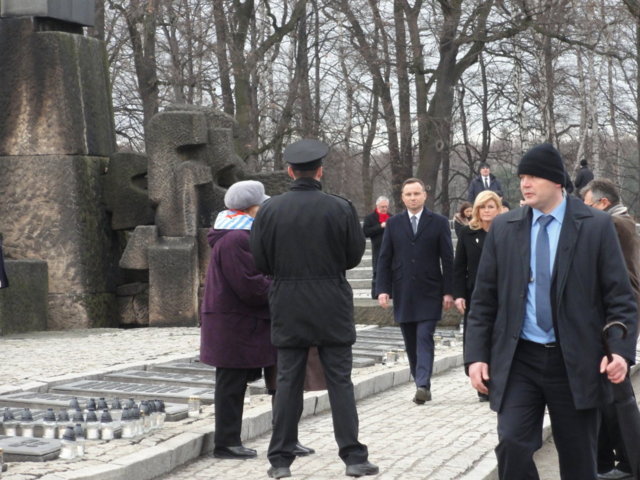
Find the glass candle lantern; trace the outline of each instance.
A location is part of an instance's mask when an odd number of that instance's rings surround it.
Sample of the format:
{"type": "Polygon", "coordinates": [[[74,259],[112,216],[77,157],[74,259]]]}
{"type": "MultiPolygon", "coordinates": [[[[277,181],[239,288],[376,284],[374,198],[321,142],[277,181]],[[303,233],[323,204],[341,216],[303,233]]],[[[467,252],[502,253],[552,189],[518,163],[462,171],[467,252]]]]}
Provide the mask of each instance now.
{"type": "Polygon", "coordinates": [[[191,396],[188,401],[188,416],[191,417],[199,417],[200,413],[200,398],[197,396],[191,396]]]}
{"type": "Polygon", "coordinates": [[[100,426],[101,438],[104,440],[111,440],[115,438],[115,426],[113,422],[112,418],[108,410],[104,408],[100,421],[100,426]]]}
{"type": "Polygon", "coordinates": [[[135,437],[135,428],[134,421],[131,417],[131,411],[126,405],[122,412],[121,418],[122,432],[122,438],[127,439],[135,437]]]}
{"type": "Polygon", "coordinates": [[[43,438],[51,439],[55,439],[56,437],[57,423],[55,414],[52,408],[48,408],[43,419],[43,438]]]}
{"type": "Polygon", "coordinates": [[[87,415],[85,428],[86,434],[86,439],[91,440],[96,440],[100,438],[100,424],[97,417],[95,410],[93,408],[88,411],[87,415]]]}
{"type": "Polygon", "coordinates": [[[34,437],[34,427],[35,423],[31,412],[29,408],[25,408],[22,412],[21,419],[19,423],[21,436],[26,437],[34,437]]]}
{"type": "Polygon", "coordinates": [[[76,438],[76,452],[78,457],[84,456],[85,450],[85,443],[84,430],[81,424],[77,424],[73,426],[75,438],[76,438]]]}
{"type": "Polygon", "coordinates": [[[162,428],[163,427],[166,416],[165,406],[163,401],[161,400],[155,400],[154,403],[156,404],[156,408],[158,413],[158,418],[157,422],[158,424],[158,428],[162,428]]]}
{"type": "Polygon", "coordinates": [[[70,460],[76,458],[77,454],[77,448],[76,439],[73,428],[69,426],[65,428],[61,443],[60,458],[63,459],[70,460]]]}
{"type": "Polygon", "coordinates": [[[7,407],[4,411],[3,416],[3,423],[2,423],[4,431],[4,435],[8,436],[13,437],[17,436],[17,430],[18,422],[15,418],[11,410],[7,407]]]}
{"type": "Polygon", "coordinates": [[[110,412],[113,419],[113,421],[118,422],[121,420],[122,414],[122,405],[119,399],[120,398],[115,398],[112,403],[111,409],[110,412]]]}

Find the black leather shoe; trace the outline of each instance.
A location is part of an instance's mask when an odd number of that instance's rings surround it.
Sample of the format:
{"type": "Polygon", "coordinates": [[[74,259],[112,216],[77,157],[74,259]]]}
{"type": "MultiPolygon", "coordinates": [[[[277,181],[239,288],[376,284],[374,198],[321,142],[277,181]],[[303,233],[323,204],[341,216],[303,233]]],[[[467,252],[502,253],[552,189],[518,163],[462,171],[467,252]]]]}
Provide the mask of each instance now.
{"type": "Polygon", "coordinates": [[[431,401],[432,398],[430,390],[429,390],[425,387],[418,387],[416,391],[416,393],[414,397],[413,402],[419,405],[423,404],[427,401],[431,401]]]}
{"type": "Polygon", "coordinates": [[[215,458],[226,459],[244,459],[255,458],[257,455],[257,451],[240,445],[241,446],[229,446],[231,447],[216,446],[214,449],[213,455],[215,458]]]}
{"type": "Polygon", "coordinates": [[[270,478],[274,478],[278,479],[280,478],[291,477],[291,473],[289,467],[275,467],[273,466],[268,469],[267,473],[270,478]]]}
{"type": "Polygon", "coordinates": [[[292,453],[296,456],[305,456],[316,453],[315,452],[314,448],[307,447],[298,442],[297,441],[294,449],[292,453]]]}
{"type": "Polygon", "coordinates": [[[379,472],[379,467],[367,461],[363,463],[357,464],[347,465],[346,470],[346,476],[359,477],[369,475],[377,475],[379,472]]]}

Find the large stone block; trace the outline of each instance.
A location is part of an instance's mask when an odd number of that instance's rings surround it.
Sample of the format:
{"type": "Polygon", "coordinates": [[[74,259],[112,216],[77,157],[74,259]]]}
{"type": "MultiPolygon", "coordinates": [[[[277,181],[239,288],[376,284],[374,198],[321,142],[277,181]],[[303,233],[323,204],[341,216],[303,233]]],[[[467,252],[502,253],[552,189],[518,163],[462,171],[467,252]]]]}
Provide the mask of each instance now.
{"type": "Polygon", "coordinates": [[[139,270],[149,270],[149,265],[148,251],[150,246],[156,244],[158,237],[157,227],[153,225],[147,226],[139,226],[129,235],[126,247],[119,262],[120,268],[139,270]]]}
{"type": "Polygon", "coordinates": [[[109,229],[107,217],[101,203],[102,194],[100,177],[104,168],[105,158],[73,156],[16,156],[12,157],[0,157],[0,189],[3,193],[3,200],[0,204],[0,216],[3,220],[4,251],[8,259],[40,259],[48,262],[49,294],[66,296],[66,301],[55,300],[49,307],[50,328],[64,328],[67,321],[74,326],[92,326],[109,320],[93,316],[113,309],[103,308],[104,300],[96,302],[101,305],[98,309],[89,298],[94,295],[114,299],[116,263],[116,255],[113,239],[113,232],[109,229]],[[83,298],[84,307],[68,309],[59,307],[68,304],[68,298],[83,298]]]}
{"type": "Polygon", "coordinates": [[[94,0],[0,0],[0,17],[23,16],[31,16],[52,18],[86,26],[93,26],[95,23],[95,5],[94,0]]]}
{"type": "Polygon", "coordinates": [[[47,262],[39,260],[5,260],[5,266],[10,286],[0,290],[0,335],[33,331],[43,331],[47,329],[47,297],[48,293],[47,262]]]}
{"type": "Polygon", "coordinates": [[[37,21],[32,16],[0,19],[0,111],[5,112],[0,118],[0,155],[53,155],[60,154],[109,156],[115,149],[115,134],[105,49],[103,43],[96,39],[70,33],[50,31],[37,31],[37,21]]]}
{"type": "Polygon", "coordinates": [[[49,314],[47,326],[49,330],[57,330],[83,328],[100,328],[117,327],[119,323],[114,293],[78,293],[74,294],[54,293],[49,293],[48,304],[49,314]]]}
{"type": "Polygon", "coordinates": [[[68,156],[32,156],[28,157],[0,157],[0,189],[3,193],[3,200],[0,204],[0,216],[3,220],[4,251],[9,259],[32,258],[46,260],[49,266],[49,292],[63,294],[114,291],[115,252],[111,251],[112,235],[106,214],[101,205],[101,176],[105,159],[90,157],[68,156]]]}
{"type": "Polygon", "coordinates": [[[104,177],[104,200],[108,210],[112,212],[111,227],[115,230],[132,229],[139,225],[149,225],[154,223],[154,212],[148,195],[147,180],[147,156],[134,153],[115,153],[110,159],[107,173],[104,177]]]}
{"type": "Polygon", "coordinates": [[[159,237],[157,243],[148,247],[149,275],[149,326],[168,326],[172,325],[189,326],[197,326],[198,318],[198,263],[196,237],[159,237]]]}

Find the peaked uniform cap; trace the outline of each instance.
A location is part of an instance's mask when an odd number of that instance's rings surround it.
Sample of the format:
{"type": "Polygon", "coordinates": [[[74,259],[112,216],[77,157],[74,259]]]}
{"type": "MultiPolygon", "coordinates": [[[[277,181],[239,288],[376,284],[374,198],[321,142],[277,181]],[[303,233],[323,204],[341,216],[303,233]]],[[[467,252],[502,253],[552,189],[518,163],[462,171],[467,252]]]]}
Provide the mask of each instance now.
{"type": "Polygon", "coordinates": [[[284,160],[294,168],[300,170],[312,170],[317,168],[322,164],[322,160],[329,152],[329,146],[319,140],[309,139],[302,139],[286,147],[283,154],[284,160]]]}

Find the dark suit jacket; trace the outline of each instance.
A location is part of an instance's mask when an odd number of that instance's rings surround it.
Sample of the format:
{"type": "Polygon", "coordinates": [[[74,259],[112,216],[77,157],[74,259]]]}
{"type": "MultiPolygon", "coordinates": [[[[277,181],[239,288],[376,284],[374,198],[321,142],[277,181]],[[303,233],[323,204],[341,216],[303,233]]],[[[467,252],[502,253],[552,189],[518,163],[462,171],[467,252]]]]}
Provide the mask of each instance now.
{"type": "Polygon", "coordinates": [[[380,226],[378,214],[375,210],[363,218],[363,232],[366,237],[371,239],[372,249],[372,256],[377,259],[382,241],[383,235],[385,229],[380,226]]]}
{"type": "MultiPolygon", "coordinates": [[[[637,306],[629,281],[617,236],[610,215],[588,207],[575,197],[567,196],[567,206],[557,249],[557,254],[552,275],[552,305],[554,328],[562,353],[575,406],[579,409],[599,407],[612,401],[610,383],[598,370],[604,353],[601,342],[601,330],[608,321],[621,321],[627,326],[629,333],[626,339],[614,338],[611,342],[611,350],[634,364],[635,360],[637,317],[637,306]]],[[[529,207],[523,207],[496,217],[484,245],[467,323],[467,341],[464,354],[465,363],[486,362],[490,368],[490,399],[492,410],[500,410],[512,362],[523,324],[530,270],[530,235],[532,212],[529,207]]]]}
{"type": "Polygon", "coordinates": [[[487,233],[484,229],[473,230],[468,226],[462,226],[458,238],[454,263],[454,279],[453,294],[454,298],[463,298],[469,301],[474,288],[477,273],[483,246],[487,233]]]}
{"type": "Polygon", "coordinates": [[[392,294],[393,299],[394,317],[397,323],[441,319],[443,294],[452,294],[453,270],[453,252],[450,228],[448,219],[425,208],[420,218],[416,235],[414,236],[407,212],[395,215],[387,221],[377,266],[376,281],[376,296],[382,293],[392,294]]]}

